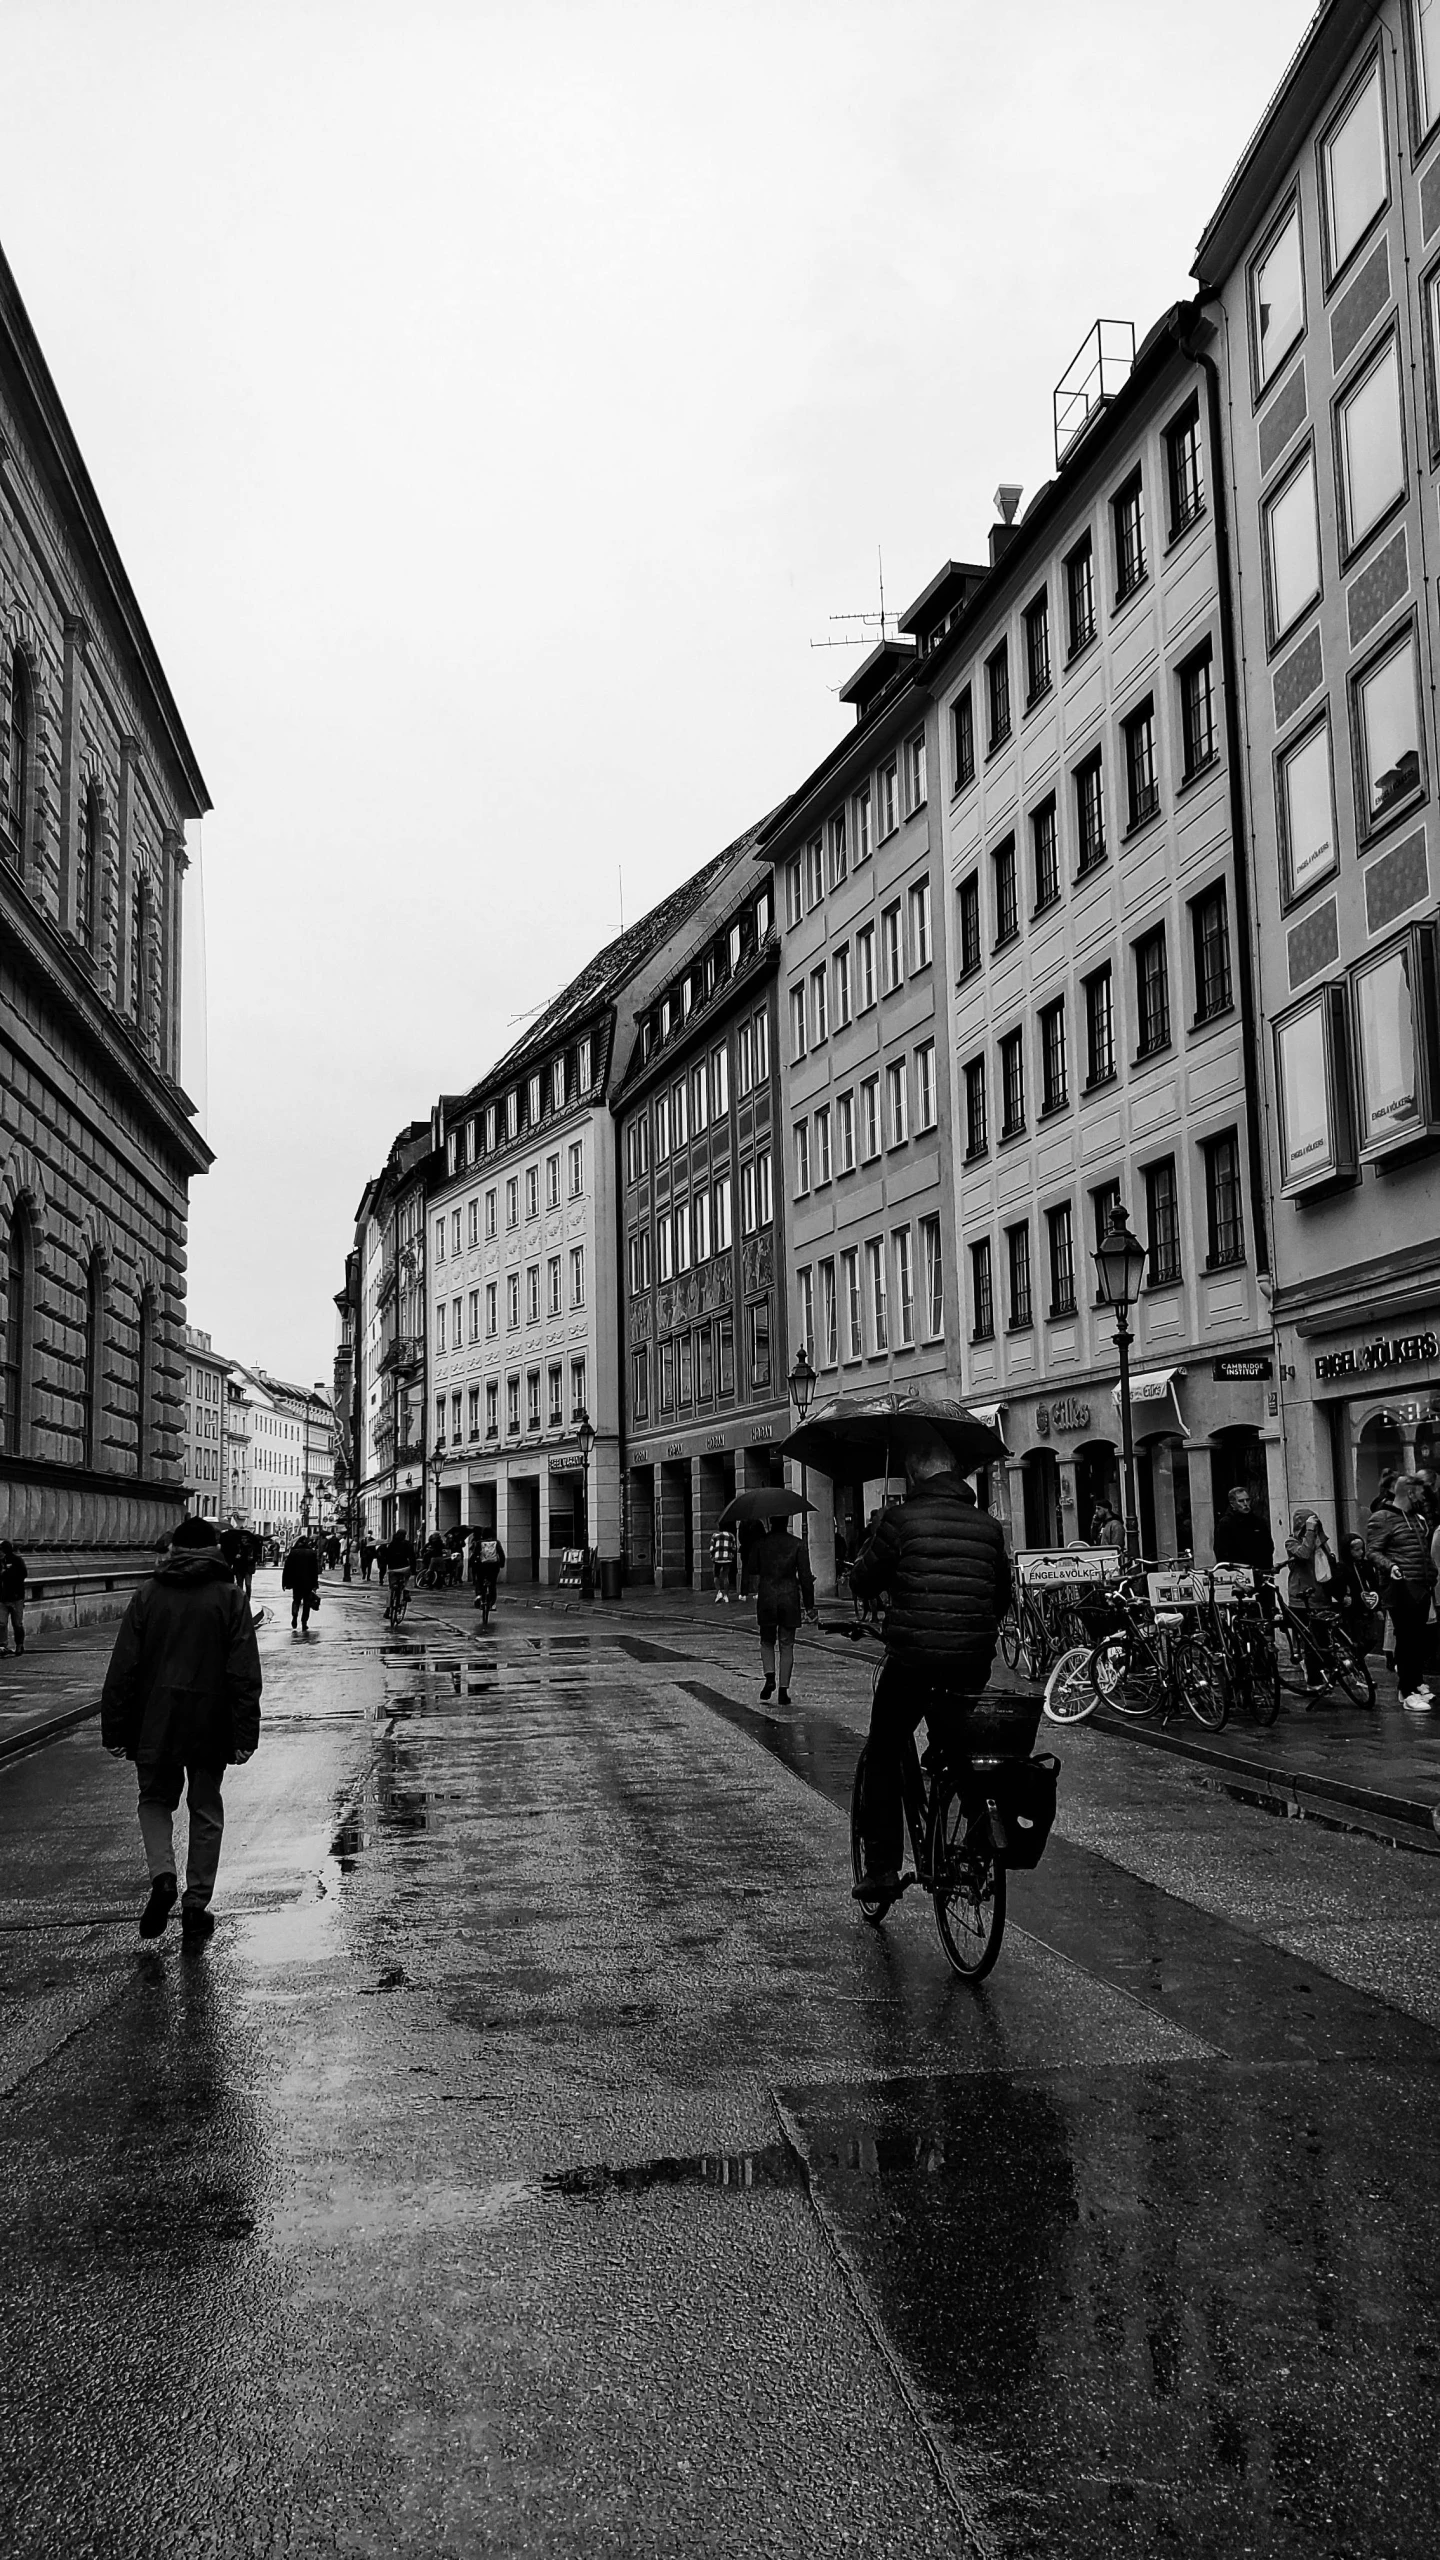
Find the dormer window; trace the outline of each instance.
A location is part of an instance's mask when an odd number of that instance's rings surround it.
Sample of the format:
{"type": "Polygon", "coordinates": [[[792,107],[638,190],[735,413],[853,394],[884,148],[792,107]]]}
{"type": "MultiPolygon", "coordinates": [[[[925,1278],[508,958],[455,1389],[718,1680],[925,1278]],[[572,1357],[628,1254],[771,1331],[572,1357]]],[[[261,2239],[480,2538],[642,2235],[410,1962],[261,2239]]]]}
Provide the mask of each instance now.
{"type": "Polygon", "coordinates": [[[542,1113],[542,1099],[543,1089],[541,1075],[537,1073],[530,1077],[528,1084],[528,1123],[532,1128],[539,1123],[542,1113]]]}
{"type": "MultiPolygon", "coordinates": [[[[763,941],[770,930],[772,919],[772,905],[771,894],[768,887],[761,895],[757,903],[755,913],[757,940],[763,941]]],[[[840,821],[841,831],[841,843],[843,848],[843,816],[840,821]]]]}
{"type": "Polygon", "coordinates": [[[553,1060],[551,1073],[552,1107],[557,1112],[563,1109],[565,1098],[565,1065],[563,1057],[553,1060]]]}
{"type": "Polygon", "coordinates": [[[514,1140],[518,1134],[519,1120],[519,1097],[518,1090],[512,1090],[506,1097],[505,1109],[506,1117],[506,1134],[508,1139],[514,1140]]]}
{"type": "Polygon", "coordinates": [[[728,938],[728,955],[730,967],[732,971],[739,966],[741,954],[741,933],[739,923],[731,927],[728,938]]]}
{"type": "Polygon", "coordinates": [[[497,1106],[491,1105],[486,1108],[484,1128],[485,1132],[485,1146],[487,1153],[494,1153],[497,1141],[497,1106]]]}
{"type": "Polygon", "coordinates": [[[649,1059],[654,1043],[654,1028],[653,1021],[647,1017],[641,1025],[641,1053],[642,1061],[649,1059]]]}
{"type": "Polygon", "coordinates": [[[577,1055],[577,1084],[579,1092],[584,1093],[589,1091],[592,1081],[592,1050],[590,1037],[586,1035],[579,1043],[577,1055]]]}
{"type": "Polygon", "coordinates": [[[688,974],[681,983],[681,1021],[688,1020],[692,1008],[693,998],[693,986],[692,979],[688,974]]]}
{"type": "Polygon", "coordinates": [[[660,1011],[660,1036],[662,1041],[669,1037],[672,1027],[673,1013],[672,1000],[668,996],[662,1000],[660,1011]]]}

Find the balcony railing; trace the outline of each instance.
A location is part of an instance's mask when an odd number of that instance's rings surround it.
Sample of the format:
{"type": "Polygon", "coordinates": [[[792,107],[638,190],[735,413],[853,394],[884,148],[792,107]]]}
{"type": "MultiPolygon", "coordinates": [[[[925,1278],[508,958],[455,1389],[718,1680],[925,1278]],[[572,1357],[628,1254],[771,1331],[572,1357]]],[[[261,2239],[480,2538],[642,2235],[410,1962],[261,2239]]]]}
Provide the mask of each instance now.
{"type": "Polygon", "coordinates": [[[416,1336],[396,1333],[384,1347],[377,1365],[380,1373],[391,1371],[409,1371],[419,1367],[423,1362],[424,1348],[422,1340],[416,1336]]]}
{"type": "Polygon", "coordinates": [[[1101,408],[1121,390],[1135,362],[1135,330],[1132,322],[1098,319],[1054,391],[1054,429],[1056,462],[1059,467],[1067,451],[1101,408]]]}

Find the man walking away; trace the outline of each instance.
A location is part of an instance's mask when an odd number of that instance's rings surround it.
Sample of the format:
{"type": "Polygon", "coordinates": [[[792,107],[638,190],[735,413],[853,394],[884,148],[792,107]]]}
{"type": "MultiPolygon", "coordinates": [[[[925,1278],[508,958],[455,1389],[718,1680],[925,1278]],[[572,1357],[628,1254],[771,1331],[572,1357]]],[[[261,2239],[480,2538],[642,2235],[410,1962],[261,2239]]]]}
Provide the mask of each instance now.
{"type": "Polygon", "coordinates": [[[1367,1550],[1376,1568],[1394,1636],[1396,1678],[1402,1707],[1413,1713],[1432,1712],[1433,1694],[1424,1669],[1426,1628],[1435,1573],[1428,1523],[1413,1476],[1398,1476],[1389,1502],[1371,1511],[1366,1530],[1367,1550]]]}
{"type": "Polygon", "coordinates": [[[311,1609],[318,1605],[320,1574],[320,1554],[308,1538],[303,1536],[289,1552],[282,1575],[282,1588],[290,1591],[292,1602],[292,1630],[298,1626],[303,1635],[307,1632],[311,1609]]]}
{"type": "Polygon", "coordinates": [[[362,1578],[365,1583],[370,1583],[376,1552],[375,1544],[366,1537],[361,1540],[359,1550],[362,1578]]]}
{"type": "Polygon", "coordinates": [[[795,1636],[804,1612],[814,1613],[815,1591],[812,1571],[803,1544],[778,1520],[769,1527],[751,1551],[750,1566],[756,1582],[758,1622],[763,1674],[761,1701],[768,1701],[776,1692],[777,1655],[779,1676],[778,1704],[788,1705],[795,1636]]]}
{"type": "Polygon", "coordinates": [[[177,1897],[172,1816],[188,1783],[189,1847],[181,1929],[187,1942],[202,1943],[214,1929],[210,1910],[223,1834],[222,1780],[225,1766],[248,1763],[258,1745],[262,1675],[249,1609],[221,1553],[212,1523],[189,1517],[176,1530],[170,1554],[130,1603],[118,1632],[102,1695],[101,1740],[112,1756],[134,1760],[139,1784],[138,1814],[152,1885],[138,1925],[145,1939],[161,1935],[177,1897]]]}
{"type": "Polygon", "coordinates": [[[884,1908],[899,1890],[903,1839],[902,1775],[904,1747],[923,1716],[941,1715],[952,1700],[979,1695],[988,1680],[1001,1619],[1010,1602],[1013,1578],[999,1522],[980,1508],[938,1433],[906,1454],[907,1499],[882,1513],[851,1569],[852,1590],[863,1601],[889,1595],[884,1627],[885,1660],[874,1694],[860,1810],[866,1874],[856,1898],[884,1908]]]}
{"type": "Polygon", "coordinates": [[[7,1637],[13,1631],[13,1650],[18,1657],[25,1651],[24,1625],[24,1603],[27,1573],[26,1562],[9,1540],[0,1540],[0,1654],[7,1649],[7,1637]]]}

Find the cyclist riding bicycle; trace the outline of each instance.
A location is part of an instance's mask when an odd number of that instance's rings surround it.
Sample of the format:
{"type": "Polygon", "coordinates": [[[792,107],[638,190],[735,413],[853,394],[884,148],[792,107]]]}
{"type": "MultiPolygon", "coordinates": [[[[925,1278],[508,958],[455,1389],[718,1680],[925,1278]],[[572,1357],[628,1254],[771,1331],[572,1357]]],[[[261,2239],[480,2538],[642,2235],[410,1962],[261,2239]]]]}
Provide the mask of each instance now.
{"type": "Polygon", "coordinates": [[[393,1612],[400,1603],[409,1579],[415,1568],[414,1548],[404,1529],[396,1531],[384,1552],[384,1565],[389,1595],[387,1609],[393,1612]]]}
{"type": "Polygon", "coordinates": [[[865,1873],[855,1897],[870,1906],[887,1903],[899,1890],[903,1841],[902,1774],[906,1747],[923,1717],[932,1727],[950,1704],[979,1695],[988,1680],[1001,1621],[1012,1595],[1012,1571],[998,1522],[979,1507],[945,1442],[935,1433],[906,1453],[907,1498],[882,1513],[851,1569],[852,1587],[860,1600],[889,1597],[883,1624],[885,1659],[874,1695],[860,1811],[865,1873]]]}

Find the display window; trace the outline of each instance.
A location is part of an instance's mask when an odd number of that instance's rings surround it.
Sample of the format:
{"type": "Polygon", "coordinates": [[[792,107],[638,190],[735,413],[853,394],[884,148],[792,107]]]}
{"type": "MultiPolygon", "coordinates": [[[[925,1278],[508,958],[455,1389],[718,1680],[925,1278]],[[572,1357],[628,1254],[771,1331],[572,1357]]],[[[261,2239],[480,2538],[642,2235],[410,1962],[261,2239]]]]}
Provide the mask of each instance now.
{"type": "Polygon", "coordinates": [[[1398,941],[1352,969],[1359,1153],[1376,1156],[1426,1136],[1435,1123],[1435,974],[1433,929],[1415,926],[1398,941]]]}
{"type": "Polygon", "coordinates": [[[1355,1169],[1346,1078],[1344,990],[1326,986],[1277,1023],[1275,1030],[1277,1082],[1280,1107],[1281,1188],[1291,1195],[1353,1173],[1355,1169]]]}

